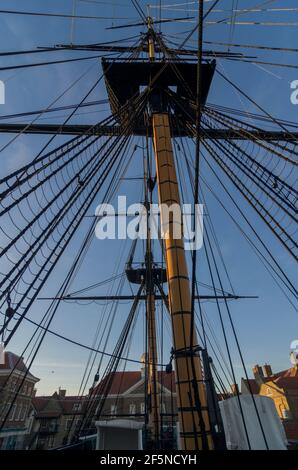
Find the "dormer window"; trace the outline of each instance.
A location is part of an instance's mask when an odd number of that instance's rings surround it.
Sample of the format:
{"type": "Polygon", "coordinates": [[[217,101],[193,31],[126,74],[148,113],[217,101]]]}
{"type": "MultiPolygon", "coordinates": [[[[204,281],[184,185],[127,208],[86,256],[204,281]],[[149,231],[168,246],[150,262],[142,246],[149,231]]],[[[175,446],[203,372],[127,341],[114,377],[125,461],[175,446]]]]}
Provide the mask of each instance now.
{"type": "Polygon", "coordinates": [[[80,403],[74,403],[73,407],[73,411],[81,411],[82,407],[82,404],[80,403]]]}
{"type": "Polygon", "coordinates": [[[131,415],[137,414],[136,413],[136,405],[132,403],[131,403],[129,407],[129,411],[131,415]]]}

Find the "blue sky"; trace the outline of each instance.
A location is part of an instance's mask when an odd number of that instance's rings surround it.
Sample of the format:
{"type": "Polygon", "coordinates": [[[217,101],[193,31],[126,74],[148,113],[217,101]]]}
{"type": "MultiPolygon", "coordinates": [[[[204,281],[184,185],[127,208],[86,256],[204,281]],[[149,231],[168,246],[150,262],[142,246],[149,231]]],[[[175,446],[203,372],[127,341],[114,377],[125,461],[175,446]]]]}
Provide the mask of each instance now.
{"type": "MultiPolygon", "coordinates": [[[[231,309],[248,369],[256,363],[271,363],[274,370],[290,367],[289,354],[290,342],[298,337],[297,314],[281,293],[243,238],[212,197],[207,193],[208,212],[212,218],[235,291],[240,294],[259,295],[257,300],[245,300],[231,303],[231,309]]],[[[107,26],[138,21],[138,16],[128,0],[93,2],[77,2],[77,14],[111,17],[111,20],[75,20],[72,30],[70,19],[21,16],[0,14],[0,51],[19,50],[70,42],[71,36],[76,43],[104,42],[139,34],[140,28],[115,31],[106,30],[107,26]]],[[[89,70],[85,78],[64,97],[57,105],[78,103],[101,73],[100,63],[95,59],[91,61],[12,71],[0,72],[0,78],[6,85],[6,104],[0,106],[0,115],[27,111],[46,107],[83,72],[89,70]]],[[[218,68],[241,87],[251,97],[276,117],[297,121],[298,107],[290,103],[290,81],[298,79],[298,70],[232,62],[219,60],[218,68]]],[[[39,393],[53,393],[60,385],[72,393],[76,393],[89,353],[48,334],[31,371],[41,379],[38,387],[39,393]]],[[[129,242],[119,243],[114,241],[100,242],[95,239],[72,288],[73,291],[107,278],[122,270],[129,248],[129,242]]],[[[60,307],[51,328],[75,340],[91,345],[94,337],[94,332],[105,307],[95,304],[86,306],[64,303],[60,307]]],[[[259,44],[280,47],[295,47],[298,27],[236,25],[232,35],[232,42],[242,44],[259,44]]],[[[5,175],[34,157],[48,137],[21,136],[1,154],[0,176],[5,175]]],[[[73,0],[55,0],[49,1],[27,0],[25,4],[19,0],[1,0],[0,9],[48,12],[72,14],[73,0]]],[[[232,190],[240,207],[245,209],[251,220],[285,270],[295,279],[294,265],[285,251],[277,242],[268,230],[236,192],[232,190]]],[[[210,89],[209,102],[255,112],[254,108],[216,76],[210,89]]],[[[90,222],[86,219],[42,295],[54,295],[65,275],[90,222]]],[[[1,59],[1,66],[15,65],[52,59],[86,56],[86,52],[61,52],[54,55],[19,56],[1,59]]],[[[298,12],[265,12],[246,15],[238,18],[263,21],[298,21],[298,12]]],[[[205,25],[205,40],[228,42],[231,33],[228,25],[205,25]]],[[[143,351],[143,313],[142,309],[128,357],[138,359],[143,351]]],[[[33,329],[25,321],[8,348],[20,354],[33,329]]],[[[107,350],[111,353],[129,305],[120,304],[107,350]]],[[[109,114],[108,105],[104,105],[95,113],[85,114],[86,108],[72,122],[96,123],[109,114]]],[[[163,17],[196,16],[194,1],[189,4],[163,11],[163,17]]],[[[195,23],[187,22],[182,24],[166,24],[162,30],[165,34],[177,35],[182,40],[195,23]]],[[[281,63],[295,63],[293,54],[253,52],[258,58],[281,63]]],[[[140,202],[141,185],[135,182],[123,182],[120,193],[127,194],[131,201],[140,202]]],[[[214,304],[204,304],[204,309],[223,345],[216,310],[214,304]]],[[[238,8],[247,8],[264,2],[221,0],[216,8],[228,10],[238,2],[238,8]]],[[[30,311],[30,318],[40,319],[48,304],[39,300],[30,311]]],[[[198,275],[201,282],[211,283],[204,263],[199,252],[198,275]]],[[[140,175],[140,155],[137,151],[129,171],[130,176],[140,175]]],[[[237,376],[244,375],[231,338],[231,348],[237,376]]],[[[90,96],[89,100],[106,98],[105,87],[102,83],[90,96]]],[[[275,1],[268,4],[268,8],[293,6],[293,1],[275,1]]],[[[217,194],[223,194],[217,183],[203,167],[207,180],[212,183],[217,194]]],[[[62,122],[61,111],[41,122],[62,122]]],[[[170,341],[167,326],[165,362],[169,359],[170,341]]],[[[13,137],[1,134],[1,148],[13,137]]],[[[225,13],[214,13],[210,19],[221,19],[225,13]]],[[[188,2],[163,0],[162,5],[188,2]]],[[[222,195],[224,202],[235,216],[235,211],[222,195]]],[[[101,201],[99,196],[89,213],[94,213],[95,206],[101,201]]],[[[152,2],[153,6],[159,5],[159,0],[152,2]]],[[[152,16],[158,10],[150,8],[152,16]]],[[[139,367],[130,363],[129,368],[139,367]]],[[[147,2],[140,1],[144,8],[147,2]]],[[[206,9],[212,3],[206,2],[206,9]]],[[[103,288],[97,294],[104,294],[103,288]]],[[[112,314],[108,308],[106,315],[112,314]]]]}

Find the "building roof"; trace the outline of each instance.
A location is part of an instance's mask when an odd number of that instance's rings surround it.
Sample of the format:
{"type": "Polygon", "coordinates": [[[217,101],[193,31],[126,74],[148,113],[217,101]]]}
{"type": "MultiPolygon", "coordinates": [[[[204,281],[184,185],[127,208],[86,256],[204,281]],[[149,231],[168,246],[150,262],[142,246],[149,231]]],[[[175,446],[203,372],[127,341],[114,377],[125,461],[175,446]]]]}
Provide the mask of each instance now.
{"type": "Polygon", "coordinates": [[[28,378],[36,382],[40,380],[31,374],[31,373],[26,366],[24,362],[24,358],[17,355],[11,352],[7,351],[8,352],[4,352],[4,364],[0,364],[0,371],[10,371],[14,369],[19,372],[26,373],[28,378]]]}
{"type": "Polygon", "coordinates": [[[61,400],[60,398],[60,402],[62,406],[64,414],[73,414],[80,413],[84,410],[86,402],[86,397],[74,396],[67,396],[69,397],[65,397],[61,400]],[[78,410],[74,410],[74,406],[76,404],[80,404],[82,408],[78,410]]]}
{"type": "MultiPolygon", "coordinates": [[[[265,376],[261,377],[262,383],[273,382],[276,386],[285,390],[298,390],[298,368],[294,366],[292,368],[281,371],[270,376],[266,377],[265,376]]],[[[256,379],[250,379],[247,381],[246,379],[242,379],[242,381],[249,392],[248,381],[254,394],[258,394],[260,389],[260,383],[258,383],[256,379]]]]}
{"type": "MultiPolygon", "coordinates": [[[[115,372],[109,374],[96,385],[95,391],[101,392],[107,386],[109,381],[111,380],[109,388],[109,394],[114,395],[123,394],[131,388],[141,382],[143,378],[141,371],[121,371],[115,372]]],[[[163,371],[158,371],[158,380],[161,385],[170,391],[175,392],[175,384],[174,371],[171,375],[163,371]]]]}
{"type": "Polygon", "coordinates": [[[86,402],[85,397],[77,396],[60,396],[56,391],[53,395],[49,396],[37,396],[33,398],[32,402],[35,409],[38,417],[45,417],[43,418],[52,417],[58,417],[63,414],[81,414],[84,410],[86,402]],[[81,404],[81,409],[75,409],[74,406],[76,404],[81,404]]]}
{"type": "Polygon", "coordinates": [[[175,374],[173,371],[171,374],[167,373],[164,371],[158,371],[158,379],[159,381],[165,388],[174,393],[176,391],[175,382],[175,374]]]}
{"type": "Polygon", "coordinates": [[[274,382],[277,386],[277,387],[281,388],[285,390],[298,390],[298,368],[294,366],[294,367],[275,373],[268,377],[264,377],[263,379],[264,383],[270,382],[274,382]]]}
{"type": "MultiPolygon", "coordinates": [[[[273,379],[274,383],[280,388],[282,388],[285,390],[298,390],[298,377],[294,377],[290,376],[288,377],[278,377],[275,379],[273,379]]],[[[269,380],[270,382],[270,377],[269,380]]]]}
{"type": "Polygon", "coordinates": [[[99,382],[95,390],[99,391],[107,387],[109,382],[110,382],[109,390],[109,394],[121,394],[128,390],[140,381],[142,377],[141,371],[126,371],[120,372],[110,373],[99,382]]]}

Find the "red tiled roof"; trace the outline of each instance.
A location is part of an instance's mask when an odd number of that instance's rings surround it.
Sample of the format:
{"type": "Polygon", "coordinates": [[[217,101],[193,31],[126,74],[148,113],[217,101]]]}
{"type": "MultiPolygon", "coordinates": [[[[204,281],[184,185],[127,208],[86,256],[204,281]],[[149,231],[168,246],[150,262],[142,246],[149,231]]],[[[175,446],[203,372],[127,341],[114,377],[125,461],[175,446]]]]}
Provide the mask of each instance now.
{"type": "Polygon", "coordinates": [[[64,413],[68,414],[72,414],[81,413],[83,410],[85,406],[86,400],[85,402],[85,397],[73,396],[64,397],[64,398],[59,400],[61,401],[59,402],[62,406],[64,413]],[[82,409],[78,410],[74,410],[74,406],[76,404],[80,404],[82,409]]]}
{"type": "Polygon", "coordinates": [[[298,371],[297,367],[292,367],[292,368],[281,371],[272,375],[268,377],[263,378],[264,382],[265,383],[271,381],[272,381],[280,388],[282,388],[286,390],[298,390],[298,371]]]}
{"type": "MultiPolygon", "coordinates": [[[[126,371],[120,372],[121,371],[108,374],[96,387],[96,391],[101,392],[99,391],[103,390],[109,379],[111,378],[111,383],[109,389],[109,394],[114,395],[118,394],[122,394],[128,390],[142,380],[142,376],[141,371],[126,371]]],[[[163,371],[158,371],[158,379],[159,383],[169,390],[173,390],[175,393],[175,382],[174,371],[171,375],[163,371]]]]}
{"type": "Polygon", "coordinates": [[[110,373],[99,382],[95,390],[99,392],[105,388],[111,380],[109,387],[109,394],[120,394],[126,391],[141,380],[141,371],[126,371],[120,372],[110,373]]]}
{"type": "Polygon", "coordinates": [[[291,376],[286,376],[282,377],[278,377],[277,379],[274,379],[274,383],[280,388],[282,388],[285,390],[298,390],[298,376],[295,377],[291,376]]]}
{"type": "MultiPolygon", "coordinates": [[[[268,377],[262,377],[263,384],[271,381],[275,383],[277,387],[281,388],[285,390],[298,390],[298,367],[292,367],[292,368],[284,370],[280,372],[274,374],[268,377]]],[[[258,394],[260,387],[255,379],[249,379],[250,386],[254,394],[258,394]]],[[[248,382],[245,378],[243,381],[249,391],[248,382]]]]}
{"type": "Polygon", "coordinates": [[[173,392],[173,394],[176,390],[175,383],[175,373],[173,372],[170,374],[163,371],[158,371],[158,379],[159,383],[161,383],[163,387],[167,388],[168,390],[173,392]]]}
{"type": "MultiPolygon", "coordinates": [[[[4,355],[4,364],[0,364],[0,370],[7,370],[9,371],[13,369],[25,373],[29,370],[28,369],[25,364],[23,358],[21,358],[17,355],[11,352],[5,352],[4,355]]],[[[39,379],[35,377],[29,372],[28,373],[27,377],[36,380],[34,381],[39,381],[39,379]]]]}
{"type": "Polygon", "coordinates": [[[48,402],[50,398],[51,397],[39,397],[35,396],[32,400],[32,403],[34,407],[37,412],[41,411],[46,405],[48,402]]]}

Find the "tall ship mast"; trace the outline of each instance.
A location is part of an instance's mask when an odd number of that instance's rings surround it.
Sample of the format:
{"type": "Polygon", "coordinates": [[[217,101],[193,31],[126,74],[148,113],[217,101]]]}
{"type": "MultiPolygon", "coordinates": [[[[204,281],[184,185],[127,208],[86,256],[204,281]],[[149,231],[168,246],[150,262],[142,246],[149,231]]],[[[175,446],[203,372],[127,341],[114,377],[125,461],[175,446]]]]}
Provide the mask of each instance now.
{"type": "MultiPolygon", "coordinates": [[[[206,11],[199,0],[197,22],[185,39],[178,44],[162,32],[163,23],[190,21],[189,17],[158,19],[144,13],[138,2],[132,2],[141,21],[111,27],[111,29],[142,27],[142,34],[135,36],[133,46],[120,41],[98,44],[61,44],[33,51],[38,54],[64,52],[101,54],[102,73],[79,103],[70,107],[72,111],[63,124],[9,122],[9,116],[1,116],[0,132],[15,135],[49,136],[49,140],[29,162],[0,179],[1,256],[4,260],[0,283],[0,298],[3,317],[0,331],[3,351],[28,322],[33,329],[21,356],[27,356],[28,374],[46,337],[50,335],[90,351],[79,392],[85,410],[80,425],[71,425],[65,436],[65,447],[76,445],[83,439],[95,432],[97,424],[107,418],[106,405],[117,374],[136,363],[144,365],[144,408],[141,413],[143,446],[148,449],[180,448],[187,451],[222,450],[227,446],[224,424],[219,404],[224,399],[232,396],[236,404],[249,449],[250,441],[230,348],[230,334],[247,379],[245,362],[230,307],[230,301],[256,298],[250,292],[241,294],[234,291],[205,199],[206,190],[242,233],[242,227],[214,190],[220,188],[252,232],[245,237],[292,305],[298,297],[294,284],[242,207],[242,201],[291,260],[297,260],[296,218],[297,214],[297,193],[294,177],[297,164],[297,124],[275,118],[248,95],[218,67],[217,60],[263,63],[256,57],[242,52],[233,52],[228,44],[204,43],[204,26],[215,5],[206,11]],[[109,279],[76,289],[72,289],[93,240],[104,245],[104,229],[135,217],[134,238],[128,241],[127,260],[121,252],[117,274],[109,279]],[[81,310],[88,310],[88,302],[106,303],[91,347],[55,330],[52,325],[58,311],[71,304],[82,303],[81,310]],[[209,104],[208,98],[217,77],[259,110],[255,113],[209,104]],[[105,84],[109,116],[93,125],[70,122],[70,118],[83,107],[98,106],[99,101],[89,102],[89,97],[101,81],[105,84]],[[135,185],[142,183],[140,196],[128,189],[129,194],[141,208],[110,213],[110,205],[120,193],[119,187],[125,181],[135,185]],[[165,413],[163,409],[164,376],[174,377],[176,407],[165,413]],[[203,308],[203,302],[211,302],[218,315],[217,323],[225,350],[224,355],[203,308]],[[61,260],[87,220],[89,224],[67,270],[63,271],[61,260]],[[131,358],[130,349],[133,342],[143,346],[142,362],[131,358]],[[54,294],[47,287],[56,272],[62,272],[59,288],[54,294]],[[120,320],[116,321],[116,313],[122,302],[127,302],[120,320]],[[37,305],[42,306],[42,317],[31,316],[37,305]],[[198,38],[195,49],[186,45],[196,34],[198,38]],[[209,170],[211,184],[204,179],[202,166],[209,170]],[[133,161],[137,175],[127,176],[133,161]],[[164,345],[166,321],[168,329],[168,343],[164,345]],[[165,416],[171,419],[171,425],[164,425],[165,416]],[[53,139],[62,138],[59,146],[53,139]],[[229,192],[227,181],[234,187],[229,192]],[[16,225],[16,215],[22,219],[16,225]]],[[[15,397],[2,412],[0,426],[4,427],[24,382],[25,377],[17,383],[15,397]]],[[[268,442],[257,403],[250,389],[254,416],[267,449],[268,442]]],[[[108,419],[125,418],[114,411],[108,419]]],[[[80,56],[71,60],[86,60],[80,56]]]]}

